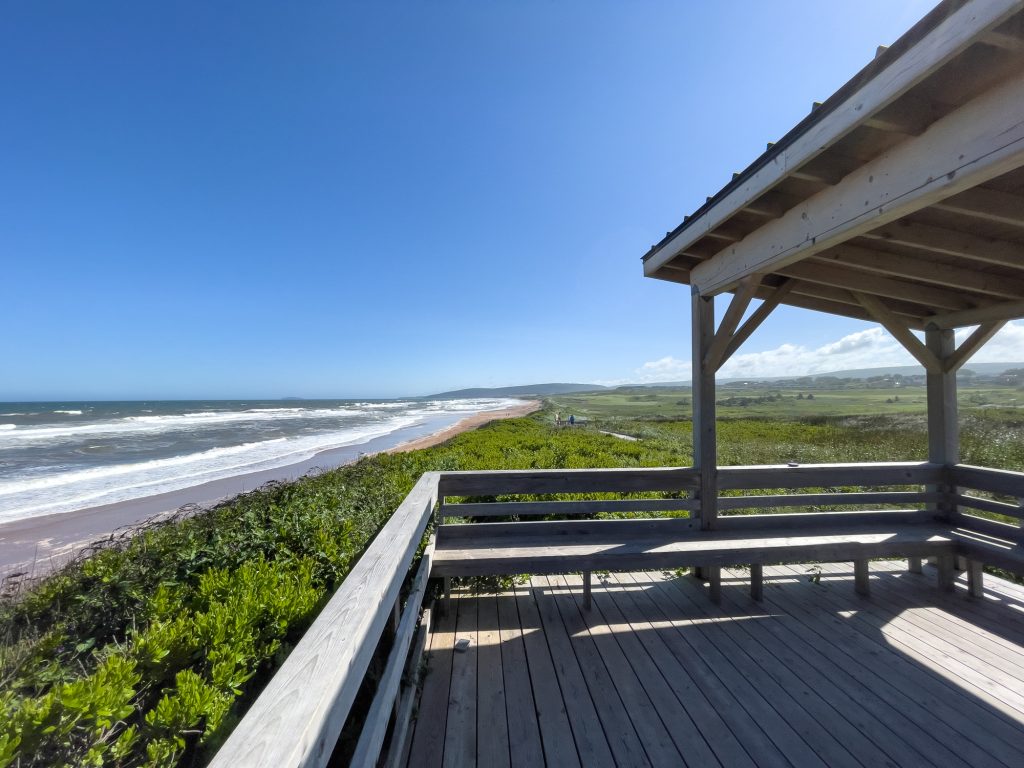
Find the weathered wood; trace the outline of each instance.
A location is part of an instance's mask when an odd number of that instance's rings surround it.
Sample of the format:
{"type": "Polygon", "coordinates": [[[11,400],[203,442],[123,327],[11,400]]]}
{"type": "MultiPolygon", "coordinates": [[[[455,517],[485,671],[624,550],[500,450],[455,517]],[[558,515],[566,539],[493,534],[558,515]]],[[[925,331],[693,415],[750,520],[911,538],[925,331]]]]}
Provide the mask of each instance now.
{"type": "Polygon", "coordinates": [[[626,499],[624,500],[598,500],[531,502],[491,502],[448,504],[441,508],[440,516],[444,518],[467,517],[498,517],[513,516],[518,517],[571,515],[587,515],[612,512],[655,512],[697,509],[698,504],[692,499],[626,499]]]}
{"type": "Polygon", "coordinates": [[[698,474],[692,467],[679,468],[651,468],[552,470],[507,470],[444,472],[440,474],[439,489],[447,496],[496,495],[505,494],[590,493],[606,492],[621,493],[652,491],[678,491],[696,488],[698,474]]]}
{"type": "MultiPolygon", "coordinates": [[[[764,164],[698,216],[685,228],[645,261],[644,274],[652,275],[705,233],[718,227],[742,208],[757,205],[758,198],[772,190],[795,168],[799,168],[858,126],[869,120],[882,109],[958,54],[979,35],[1018,10],[1014,0],[1001,0],[990,3],[971,3],[952,14],[928,33],[920,42],[906,51],[893,66],[867,80],[831,112],[798,136],[769,163],[764,164]]],[[[827,215],[823,220],[832,221],[827,215]]]]}
{"type": "Polygon", "coordinates": [[[431,543],[424,552],[396,630],[391,650],[372,702],[365,719],[352,759],[352,765],[368,765],[377,763],[398,694],[403,672],[407,666],[407,662],[430,570],[433,548],[431,543]]]}
{"type": "Polygon", "coordinates": [[[965,215],[1001,224],[1009,224],[1015,226],[1024,226],[1024,197],[993,189],[977,187],[937,203],[934,207],[939,210],[965,215]]]}
{"type": "Polygon", "coordinates": [[[923,462],[879,462],[869,463],[806,464],[797,466],[777,465],[720,467],[718,473],[718,487],[723,490],[747,489],[832,487],[849,485],[860,486],[912,485],[942,482],[942,464],[923,462]]]}
{"type": "Polygon", "coordinates": [[[1024,509],[1019,505],[996,501],[973,496],[961,493],[952,498],[957,505],[984,511],[1003,515],[1020,519],[1024,518],[1024,509]]]}
{"type": "Polygon", "coordinates": [[[969,560],[967,571],[968,577],[968,591],[970,596],[976,598],[984,598],[983,573],[983,563],[977,560],[969,560]]]}
{"type": "Polygon", "coordinates": [[[504,679],[511,765],[515,768],[531,768],[544,762],[544,754],[538,720],[538,707],[535,703],[529,674],[529,670],[519,617],[514,595],[501,594],[497,598],[501,645],[501,657],[504,679]]]}
{"type": "MultiPolygon", "coordinates": [[[[805,260],[790,265],[778,271],[778,274],[812,283],[826,285],[875,296],[914,302],[929,307],[951,311],[957,311],[970,308],[972,304],[959,292],[921,282],[895,279],[858,270],[850,270],[837,265],[805,260]]],[[[874,316],[873,309],[864,306],[874,316]]]]}
{"type": "MultiPolygon", "coordinates": [[[[796,534],[792,531],[760,532],[756,537],[749,531],[687,531],[667,525],[659,535],[657,526],[646,525],[640,534],[629,537],[621,527],[613,537],[589,534],[583,529],[570,536],[564,532],[546,536],[535,533],[520,537],[510,532],[477,535],[448,542],[439,534],[434,563],[434,575],[461,576],[526,573],[548,574],[587,570],[626,570],[634,568],[672,568],[692,566],[711,567],[741,563],[837,561],[848,561],[860,558],[922,556],[956,552],[961,539],[946,526],[913,524],[890,526],[886,528],[839,531],[833,528],[809,529],[796,534]]],[[[540,523],[518,523],[522,527],[544,525],[540,523]]],[[[648,523],[672,523],[667,521],[636,521],[648,523]]],[[[596,523],[634,521],[592,521],[596,523]]]]}
{"type": "Polygon", "coordinates": [[[960,369],[964,363],[989,340],[1005,326],[1007,320],[999,320],[985,323],[981,325],[965,340],[961,343],[957,349],[946,358],[943,369],[947,372],[954,373],[960,369]]]}
{"type": "Polygon", "coordinates": [[[900,505],[924,503],[939,500],[942,494],[911,491],[895,491],[891,492],[864,492],[774,495],[753,495],[718,497],[718,507],[720,511],[738,509],[776,507],[822,506],[829,505],[843,506],[852,505],[900,505]]]}
{"type": "Polygon", "coordinates": [[[1024,472],[978,467],[958,463],[952,470],[955,485],[1009,496],[1024,497],[1024,472]]]}
{"type": "Polygon", "coordinates": [[[756,601],[763,601],[763,565],[759,563],[750,564],[750,594],[752,599],[756,601]]]}
{"type": "Polygon", "coordinates": [[[424,681],[423,690],[418,703],[419,716],[415,725],[409,759],[409,768],[438,768],[442,764],[454,650],[456,635],[456,614],[454,608],[438,615],[431,630],[430,645],[427,657],[428,674],[424,681]]]}
{"type": "Polygon", "coordinates": [[[718,566],[710,566],[705,568],[705,572],[709,587],[708,594],[710,600],[717,605],[721,600],[721,568],[718,566]]]}
{"type": "Polygon", "coordinates": [[[922,561],[920,557],[909,557],[908,562],[907,569],[910,573],[919,574],[923,573],[922,566],[922,561]]]}
{"type": "Polygon", "coordinates": [[[943,365],[933,351],[920,341],[900,319],[896,317],[886,305],[878,298],[872,295],[859,292],[852,292],[859,302],[872,316],[879,323],[931,374],[941,374],[943,365]]]}
{"type": "Polygon", "coordinates": [[[795,513],[750,514],[726,515],[719,518],[717,530],[738,532],[743,531],[754,532],[768,530],[781,534],[785,530],[796,530],[800,531],[817,528],[850,529],[920,523],[935,523],[935,514],[926,510],[885,510],[841,512],[795,513]]]}
{"type": "Polygon", "coordinates": [[[839,185],[828,188],[790,210],[783,217],[768,222],[744,239],[694,267],[690,278],[702,295],[712,295],[726,289],[747,275],[771,272],[996,177],[1023,164],[1024,156],[1024,73],[994,87],[932,124],[924,134],[900,143],[848,174],[839,185]]]}
{"type": "Polygon", "coordinates": [[[493,766],[497,768],[510,768],[510,737],[506,704],[500,631],[496,599],[493,595],[478,596],[477,639],[477,739],[476,762],[477,766],[493,766]]]}
{"type": "Polygon", "coordinates": [[[857,594],[864,596],[869,596],[870,592],[869,569],[868,560],[862,558],[854,561],[855,579],[855,590],[857,594]]]}
{"type": "Polygon", "coordinates": [[[725,359],[724,353],[731,341],[736,330],[760,283],[760,278],[755,275],[751,275],[741,280],[717,330],[713,334],[711,343],[704,356],[703,365],[713,371],[718,371],[725,359]]]}
{"type": "Polygon", "coordinates": [[[422,618],[413,642],[413,646],[405,667],[402,694],[396,709],[395,723],[389,743],[388,750],[383,763],[388,768],[398,768],[404,764],[412,732],[412,718],[417,698],[420,675],[419,671],[432,627],[431,619],[432,613],[430,607],[423,610],[422,618]]]}
{"type": "Polygon", "coordinates": [[[974,309],[963,310],[930,316],[926,320],[928,325],[945,329],[950,329],[996,321],[1005,321],[1024,317],[1024,301],[1006,301],[990,304],[974,309]]]}
{"type": "Polygon", "coordinates": [[[583,578],[584,607],[588,610],[590,610],[592,606],[592,571],[583,571],[583,578]]]}
{"type": "MultiPolygon", "coordinates": [[[[926,374],[926,391],[928,422],[928,458],[932,462],[949,466],[959,463],[959,432],[956,373],[945,370],[946,363],[955,352],[955,337],[953,331],[930,329],[925,332],[926,343],[930,353],[940,364],[939,370],[928,370],[926,374]]],[[[952,510],[948,498],[932,507],[939,513],[948,517],[952,510]]],[[[937,490],[949,494],[951,490],[944,485],[928,486],[929,491],[937,490]]]]}
{"type": "Polygon", "coordinates": [[[325,766],[359,688],[433,510],[437,492],[438,474],[426,472],[388,521],[211,762],[215,768],[240,765],[253,766],[325,766]]]}
{"type": "Polygon", "coordinates": [[[796,281],[786,278],[782,283],[772,289],[770,294],[762,302],[746,321],[733,334],[722,355],[718,365],[718,369],[731,357],[764,321],[771,313],[790,293],[796,285],[796,281]]]}
{"type": "Polygon", "coordinates": [[[448,714],[444,739],[444,752],[442,765],[446,768],[459,768],[476,763],[477,731],[477,700],[478,656],[477,625],[478,601],[474,596],[463,595],[453,601],[456,607],[457,624],[448,703],[448,714]],[[460,651],[460,643],[467,640],[468,644],[460,651]]]}
{"type": "Polygon", "coordinates": [[[699,473],[697,497],[700,503],[699,514],[702,529],[709,530],[714,528],[717,516],[717,437],[715,403],[715,369],[706,362],[714,337],[714,298],[702,298],[694,289],[692,297],[691,313],[692,335],[691,345],[692,371],[692,432],[694,469],[699,473]]]}
{"type": "Polygon", "coordinates": [[[954,554],[940,554],[937,559],[937,576],[938,586],[941,591],[952,592],[954,588],[955,573],[954,568],[954,554]]]}

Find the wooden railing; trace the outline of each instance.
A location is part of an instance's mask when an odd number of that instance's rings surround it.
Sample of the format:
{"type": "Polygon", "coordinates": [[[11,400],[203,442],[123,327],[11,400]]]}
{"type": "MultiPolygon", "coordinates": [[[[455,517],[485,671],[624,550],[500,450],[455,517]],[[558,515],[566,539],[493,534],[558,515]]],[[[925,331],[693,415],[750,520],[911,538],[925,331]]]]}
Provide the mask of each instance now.
{"type": "MultiPolygon", "coordinates": [[[[429,610],[421,612],[433,552],[428,544],[404,601],[400,595],[432,519],[508,516],[586,515],[604,512],[690,512],[692,526],[699,527],[699,472],[693,468],[645,468],[425,473],[369,547],[216,756],[211,766],[326,766],[374,657],[388,638],[387,660],[361,727],[352,758],[352,765],[399,764],[405,747],[415,696],[415,675],[429,626],[429,610]],[[643,498],[455,502],[457,497],[551,495],[644,494],[643,498]]],[[[1024,542],[1020,527],[972,515],[968,509],[1024,520],[1024,474],[959,465],[950,468],[925,462],[783,466],[721,467],[715,475],[719,490],[717,526],[724,529],[773,525],[781,528],[887,519],[900,522],[931,520],[940,512],[984,532],[1024,542]],[[768,508],[813,509],[796,514],[735,514],[736,510],[768,508]],[[875,511],[817,511],[822,507],[878,507],[875,511]],[[840,488],[866,488],[871,490],[844,491],[840,488]]]]}

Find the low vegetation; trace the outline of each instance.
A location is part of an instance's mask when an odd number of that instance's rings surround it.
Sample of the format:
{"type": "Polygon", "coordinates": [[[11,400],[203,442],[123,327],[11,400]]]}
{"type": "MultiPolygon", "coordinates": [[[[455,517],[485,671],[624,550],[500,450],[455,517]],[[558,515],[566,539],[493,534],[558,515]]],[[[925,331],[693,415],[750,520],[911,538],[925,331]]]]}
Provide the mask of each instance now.
{"type": "MultiPolygon", "coordinates": [[[[690,423],[679,418],[688,400],[677,390],[651,393],[641,401],[616,392],[556,398],[549,410],[531,418],[500,421],[422,452],[369,457],[347,467],[249,493],[215,509],[147,529],[122,547],[101,551],[42,582],[11,590],[0,607],[0,766],[113,765],[199,765],[207,760],[421,473],[427,470],[667,466],[691,463],[690,423]],[[587,417],[587,428],[554,427],[552,412],[587,417]],[[641,438],[634,442],[599,433],[600,428],[641,438]]],[[[781,409],[774,417],[736,418],[727,413],[719,425],[721,464],[922,459],[926,445],[923,418],[909,406],[924,394],[903,390],[891,416],[875,407],[875,399],[890,397],[884,390],[870,390],[858,413],[845,401],[837,414],[828,412],[828,392],[816,392],[814,400],[792,396],[734,408],[781,409]]],[[[964,412],[964,461],[1024,471],[1024,410],[980,408],[964,412]]]]}

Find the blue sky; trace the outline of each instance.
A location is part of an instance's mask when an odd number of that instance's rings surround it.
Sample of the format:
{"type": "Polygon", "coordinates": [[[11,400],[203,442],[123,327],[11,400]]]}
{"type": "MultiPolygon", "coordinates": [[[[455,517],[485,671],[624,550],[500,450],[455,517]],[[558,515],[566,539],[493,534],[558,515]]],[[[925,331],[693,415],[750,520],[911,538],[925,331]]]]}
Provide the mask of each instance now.
{"type": "MultiPolygon", "coordinates": [[[[497,386],[542,381],[629,381],[688,378],[689,308],[686,287],[642,278],[641,254],[831,92],[929,9],[930,1],[734,2],[105,3],[10,2],[0,13],[0,326],[0,399],[406,395],[465,386],[497,386]]],[[[908,360],[883,334],[864,323],[783,308],[746,344],[736,370],[767,375],[908,360]]],[[[1024,329],[1014,326],[988,352],[990,357],[1024,349],[1024,329]]]]}

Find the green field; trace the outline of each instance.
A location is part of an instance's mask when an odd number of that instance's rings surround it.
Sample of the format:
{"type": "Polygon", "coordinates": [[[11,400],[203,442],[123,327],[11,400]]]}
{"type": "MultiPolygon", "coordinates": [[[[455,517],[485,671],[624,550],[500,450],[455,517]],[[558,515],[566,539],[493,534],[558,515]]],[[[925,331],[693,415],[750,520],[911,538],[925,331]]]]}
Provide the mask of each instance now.
{"type": "MultiPolygon", "coordinates": [[[[0,766],[111,765],[201,765],[215,750],[421,473],[430,470],[685,466],[692,461],[688,390],[610,391],[555,398],[534,417],[496,422],[429,449],[403,454],[374,456],[322,475],[249,493],[212,511],[143,533],[122,549],[110,550],[71,566],[42,584],[9,588],[0,608],[0,766]],[[585,427],[554,427],[554,411],[587,419],[585,427]],[[600,433],[600,429],[638,437],[633,442],[600,433]]],[[[719,463],[724,465],[925,459],[924,390],[907,387],[891,390],[779,392],[721,390],[718,398],[757,397],[760,403],[722,406],[719,427],[719,463]]],[[[1017,389],[962,390],[962,457],[965,462],[1024,471],[1024,409],[1016,408],[1017,389]]]]}

